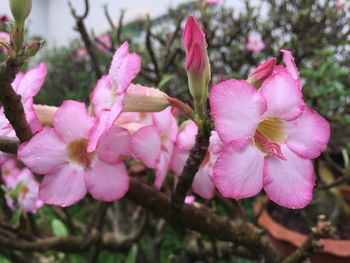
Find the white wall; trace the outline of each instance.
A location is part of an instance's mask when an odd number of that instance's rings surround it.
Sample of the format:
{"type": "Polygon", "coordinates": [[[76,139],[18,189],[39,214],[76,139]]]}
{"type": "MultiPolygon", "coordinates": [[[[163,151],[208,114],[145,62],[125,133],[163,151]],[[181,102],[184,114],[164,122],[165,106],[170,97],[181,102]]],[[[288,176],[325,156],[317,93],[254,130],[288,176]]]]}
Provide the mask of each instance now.
{"type": "MultiPolygon", "coordinates": [[[[59,46],[67,44],[71,40],[78,37],[78,33],[73,30],[74,22],[67,4],[67,0],[33,0],[33,5],[32,12],[28,20],[30,34],[40,35],[44,37],[50,46],[59,46]]],[[[90,11],[86,22],[89,32],[92,28],[97,34],[103,32],[109,28],[108,23],[105,18],[102,6],[108,4],[111,17],[117,23],[121,9],[126,9],[125,18],[126,22],[131,21],[139,17],[144,17],[146,13],[150,13],[151,17],[155,17],[164,13],[169,6],[174,6],[180,3],[186,2],[186,0],[90,0],[90,11]]],[[[6,14],[11,17],[8,0],[0,0],[0,15],[6,14]]],[[[71,0],[78,14],[83,13],[84,4],[84,0],[71,0]]]]}

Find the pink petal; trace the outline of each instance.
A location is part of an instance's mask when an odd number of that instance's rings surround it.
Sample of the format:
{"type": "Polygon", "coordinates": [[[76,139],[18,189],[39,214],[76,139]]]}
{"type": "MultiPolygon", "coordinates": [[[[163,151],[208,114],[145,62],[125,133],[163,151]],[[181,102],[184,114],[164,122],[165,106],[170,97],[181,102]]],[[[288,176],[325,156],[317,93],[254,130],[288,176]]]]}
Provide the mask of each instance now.
{"type": "Polygon", "coordinates": [[[154,125],[157,129],[159,133],[161,133],[169,129],[169,128],[175,120],[171,112],[171,108],[169,106],[168,108],[160,112],[154,113],[152,113],[152,118],[154,125]]]}
{"type": "Polygon", "coordinates": [[[249,142],[239,141],[234,141],[224,146],[214,166],[213,175],[214,184],[215,184],[219,191],[223,196],[233,198],[237,200],[243,198],[255,196],[261,191],[263,184],[263,172],[264,156],[258,149],[249,142]]]}
{"type": "Polygon", "coordinates": [[[298,70],[295,63],[294,58],[292,54],[289,50],[281,50],[281,51],[283,55],[283,61],[288,71],[296,81],[298,86],[300,89],[302,88],[298,70]]]}
{"type": "Polygon", "coordinates": [[[285,131],[287,135],[287,138],[285,142],[289,149],[295,152],[301,157],[309,159],[313,159],[319,156],[327,147],[328,142],[330,137],[330,127],[328,122],[321,116],[316,112],[306,107],[303,113],[299,117],[292,121],[285,122],[285,131]]]}
{"type": "Polygon", "coordinates": [[[165,178],[167,174],[169,164],[171,156],[171,153],[163,151],[162,151],[160,155],[160,157],[157,161],[155,169],[156,169],[156,177],[155,182],[154,184],[157,189],[160,189],[162,186],[164,182],[165,178]]]}
{"type": "Polygon", "coordinates": [[[33,98],[29,98],[23,105],[26,116],[26,118],[30,126],[32,131],[34,134],[38,132],[42,127],[40,121],[37,116],[33,106],[33,98]]]}
{"type": "Polygon", "coordinates": [[[194,43],[198,43],[201,46],[205,48],[207,46],[204,32],[201,29],[197,22],[193,16],[189,16],[186,22],[182,38],[182,42],[185,47],[186,51],[188,52],[191,47],[192,47],[194,43]]]}
{"type": "Polygon", "coordinates": [[[115,101],[111,109],[104,110],[99,114],[98,119],[93,126],[90,132],[89,137],[88,152],[91,152],[95,150],[101,137],[102,136],[108,134],[109,131],[123,110],[123,107],[124,93],[121,93],[121,94],[117,96],[115,101]]]}
{"type": "Polygon", "coordinates": [[[35,96],[39,91],[42,86],[43,86],[47,72],[47,67],[45,63],[40,63],[39,65],[33,68],[26,73],[21,80],[16,91],[18,94],[22,96],[22,102],[24,102],[29,98],[31,98],[35,96]]]}
{"type": "Polygon", "coordinates": [[[128,131],[122,128],[115,126],[113,126],[110,131],[108,135],[101,137],[100,141],[97,148],[97,152],[100,159],[106,162],[111,164],[119,162],[122,159],[131,155],[131,141],[130,143],[131,138],[128,131]]]}
{"type": "Polygon", "coordinates": [[[23,78],[25,74],[21,72],[17,73],[15,78],[13,82],[11,84],[13,89],[16,91],[18,90],[19,85],[23,78]]]}
{"type": "Polygon", "coordinates": [[[114,101],[113,98],[112,92],[109,81],[107,76],[102,76],[98,81],[93,91],[90,96],[90,98],[93,108],[94,112],[98,117],[104,109],[110,109],[114,101]]]}
{"type": "Polygon", "coordinates": [[[215,190],[215,187],[213,182],[210,176],[210,172],[211,168],[208,164],[201,166],[194,178],[192,186],[193,191],[200,196],[205,199],[209,199],[213,198],[215,190]]]}
{"type": "Polygon", "coordinates": [[[266,109],[266,103],[264,97],[245,81],[232,80],[228,80],[214,86],[210,94],[211,115],[212,115],[217,132],[224,143],[228,143],[233,140],[249,137],[249,138],[253,136],[261,118],[266,109]]]}
{"type": "Polygon", "coordinates": [[[302,94],[296,82],[291,75],[285,72],[280,72],[275,74],[264,82],[259,90],[262,95],[266,98],[267,104],[267,111],[265,112],[265,116],[270,117],[277,117],[281,118],[285,120],[290,120],[295,118],[304,110],[305,104],[303,101],[302,94]]]}
{"type": "Polygon", "coordinates": [[[140,129],[132,136],[131,143],[132,150],[137,159],[144,163],[147,167],[151,168],[155,168],[158,160],[161,153],[161,143],[160,136],[158,132],[155,127],[151,126],[147,126],[140,129]]]}
{"type": "Polygon", "coordinates": [[[67,100],[62,104],[55,114],[53,120],[53,124],[54,128],[58,134],[62,137],[65,142],[69,142],[74,140],[78,140],[83,138],[87,138],[90,130],[94,122],[94,118],[89,115],[86,108],[85,104],[77,101],[67,100]]]}
{"type": "Polygon", "coordinates": [[[56,133],[54,129],[48,127],[44,127],[40,132],[35,135],[32,139],[27,142],[21,144],[18,150],[18,158],[29,168],[35,173],[40,174],[44,174],[66,162],[66,145],[60,138],[56,133]]]}
{"type": "Polygon", "coordinates": [[[128,42],[124,42],[119,48],[114,55],[109,72],[108,77],[112,84],[117,90],[118,94],[124,93],[132,81],[140,71],[141,64],[141,60],[139,56],[135,53],[129,53],[128,46],[128,42]]]}
{"type": "Polygon", "coordinates": [[[185,150],[182,150],[177,147],[175,147],[173,153],[170,163],[170,167],[173,172],[178,176],[181,175],[182,172],[187,160],[189,156],[189,151],[185,150]]]}
{"type": "Polygon", "coordinates": [[[60,168],[51,172],[50,174],[45,175],[40,185],[39,190],[39,198],[46,204],[59,206],[64,207],[72,205],[77,202],[81,200],[86,194],[85,175],[85,171],[78,168],[74,168],[67,165],[65,165],[60,168]]]}
{"type": "Polygon", "coordinates": [[[198,132],[198,129],[196,125],[193,121],[188,121],[183,128],[178,134],[176,143],[179,148],[185,150],[189,150],[193,147],[195,143],[195,139],[198,132]]]}
{"type": "Polygon", "coordinates": [[[98,158],[96,158],[92,168],[88,171],[86,179],[86,184],[89,192],[95,199],[108,202],[114,201],[121,198],[125,195],[129,188],[129,177],[124,163],[122,162],[113,165],[106,163],[102,161],[98,158]]]}
{"type": "Polygon", "coordinates": [[[213,154],[218,154],[221,150],[223,148],[224,144],[221,140],[216,131],[212,131],[211,134],[210,138],[209,151],[213,154]]]}
{"type": "Polygon", "coordinates": [[[266,157],[264,168],[264,190],[272,201],[283,207],[294,209],[304,208],[312,199],[312,195],[314,183],[313,176],[313,167],[311,161],[300,157],[288,149],[286,146],[282,145],[282,150],[287,159],[286,161],[271,157],[266,157]]]}

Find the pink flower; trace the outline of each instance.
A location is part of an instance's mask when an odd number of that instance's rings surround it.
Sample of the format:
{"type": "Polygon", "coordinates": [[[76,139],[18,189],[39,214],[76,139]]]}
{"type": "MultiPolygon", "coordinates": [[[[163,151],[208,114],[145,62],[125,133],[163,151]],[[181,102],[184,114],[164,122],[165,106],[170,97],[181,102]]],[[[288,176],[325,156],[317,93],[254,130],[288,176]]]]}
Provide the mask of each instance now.
{"type": "MultiPolygon", "coordinates": [[[[14,192],[14,194],[18,194],[17,199],[18,206],[22,208],[26,212],[35,213],[39,208],[43,206],[43,202],[40,200],[38,198],[39,183],[35,180],[33,175],[29,169],[25,167],[21,168],[18,167],[17,162],[14,158],[10,158],[2,164],[1,169],[4,182],[7,189],[14,192]]],[[[7,204],[11,209],[15,209],[15,204],[10,196],[6,196],[6,200],[7,204]]]]}
{"type": "Polygon", "coordinates": [[[341,10],[343,10],[345,5],[343,1],[339,0],[340,1],[337,1],[335,5],[336,9],[341,10]]]}
{"type": "Polygon", "coordinates": [[[263,50],[265,49],[265,45],[260,34],[252,34],[252,33],[248,35],[248,40],[246,45],[246,49],[253,52],[254,53],[259,53],[263,50]]]}
{"type": "Polygon", "coordinates": [[[132,151],[136,158],[149,168],[156,170],[156,176],[155,185],[159,190],[163,184],[170,163],[177,134],[177,126],[176,121],[171,112],[171,108],[170,107],[158,113],[151,113],[151,124],[145,124],[134,133],[132,137],[132,151]]]}
{"type": "Polygon", "coordinates": [[[96,120],[94,117],[89,116],[85,104],[73,101],[65,101],[55,114],[53,121],[53,128],[45,127],[29,141],[24,143],[19,147],[18,154],[19,159],[36,174],[41,174],[45,175],[40,185],[39,192],[39,196],[42,201],[47,204],[57,205],[62,207],[71,205],[82,199],[88,191],[95,199],[106,201],[113,201],[122,198],[128,190],[129,184],[129,179],[125,165],[122,161],[124,157],[130,155],[130,148],[129,135],[127,131],[114,125],[108,135],[102,137],[95,151],[91,152],[86,151],[90,139],[89,134],[96,120]]]}
{"type": "Polygon", "coordinates": [[[98,49],[104,52],[106,52],[110,51],[112,46],[112,42],[110,38],[109,34],[102,34],[97,37],[97,45],[96,45],[98,49]]]}
{"type": "MultiPolygon", "coordinates": [[[[10,44],[10,37],[8,33],[4,32],[0,32],[0,42],[3,42],[7,44],[10,44]]],[[[7,54],[7,50],[0,44],[0,51],[2,51],[5,55],[7,54]]]]}
{"type": "Polygon", "coordinates": [[[236,199],[250,197],[259,193],[263,187],[272,201],[282,206],[290,208],[303,208],[311,201],[313,188],[313,168],[311,160],[319,156],[321,152],[325,150],[330,136],[330,128],[328,122],[314,111],[308,108],[303,101],[302,94],[298,83],[290,73],[285,71],[279,71],[263,82],[261,88],[257,90],[245,81],[233,80],[224,81],[213,88],[210,95],[211,114],[218,134],[224,145],[215,164],[213,177],[215,185],[224,196],[236,199]]]}
{"type": "Polygon", "coordinates": [[[76,53],[77,53],[78,58],[81,60],[86,60],[88,55],[87,50],[85,47],[82,47],[78,49],[76,53]]]}
{"type": "Polygon", "coordinates": [[[302,84],[300,79],[299,72],[297,68],[295,63],[294,58],[289,50],[281,50],[281,52],[283,55],[283,61],[285,65],[285,67],[284,67],[280,65],[275,66],[274,71],[274,73],[281,72],[288,72],[293,78],[296,82],[299,89],[302,89],[302,84]]]}
{"type": "Polygon", "coordinates": [[[210,5],[219,4],[221,0],[204,0],[204,2],[206,5],[210,5]]]}
{"type": "Polygon", "coordinates": [[[141,58],[135,53],[129,53],[128,48],[128,43],[124,42],[114,55],[108,76],[103,76],[98,82],[94,90],[91,94],[90,97],[93,109],[98,119],[91,131],[91,136],[88,147],[88,152],[93,152],[96,148],[99,140],[101,136],[108,133],[108,132],[123,110],[124,106],[124,96],[132,80],[135,78],[139,71],[141,66],[141,58]]]}

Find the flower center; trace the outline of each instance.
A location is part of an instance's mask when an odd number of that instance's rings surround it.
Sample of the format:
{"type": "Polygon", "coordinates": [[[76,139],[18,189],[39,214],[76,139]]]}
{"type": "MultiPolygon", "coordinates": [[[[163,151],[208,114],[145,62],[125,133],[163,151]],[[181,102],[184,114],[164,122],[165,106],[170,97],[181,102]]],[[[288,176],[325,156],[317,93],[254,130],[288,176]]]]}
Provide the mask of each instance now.
{"type": "Polygon", "coordinates": [[[87,151],[88,140],[86,139],[80,139],[82,140],[72,141],[68,146],[68,159],[70,163],[77,164],[84,166],[85,168],[89,168],[93,159],[96,155],[95,152],[89,153],[87,151]]]}
{"type": "Polygon", "coordinates": [[[254,136],[254,140],[257,147],[264,153],[268,155],[277,157],[283,160],[287,160],[286,159],[281,150],[280,144],[285,142],[286,136],[284,132],[283,124],[281,120],[277,118],[266,118],[259,124],[254,136]]]}

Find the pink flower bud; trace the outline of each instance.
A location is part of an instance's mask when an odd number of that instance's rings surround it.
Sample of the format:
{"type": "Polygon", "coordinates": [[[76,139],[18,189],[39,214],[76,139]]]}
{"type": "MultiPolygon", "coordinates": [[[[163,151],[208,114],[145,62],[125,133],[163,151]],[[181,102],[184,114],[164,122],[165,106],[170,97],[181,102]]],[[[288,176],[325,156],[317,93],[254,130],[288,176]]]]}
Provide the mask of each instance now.
{"type": "Polygon", "coordinates": [[[207,5],[213,5],[221,3],[220,2],[220,0],[204,0],[204,3],[207,5]]]}
{"type": "Polygon", "coordinates": [[[187,20],[182,39],[182,42],[185,47],[186,51],[188,52],[195,42],[196,42],[201,46],[206,49],[207,45],[204,32],[202,31],[197,22],[193,16],[189,16],[187,20]]]}
{"type": "Polygon", "coordinates": [[[188,52],[186,60],[186,67],[187,71],[192,71],[196,73],[201,73],[204,71],[205,67],[205,52],[201,47],[198,42],[195,42],[191,47],[188,52]]]}
{"type": "Polygon", "coordinates": [[[258,66],[249,76],[247,82],[248,82],[254,86],[254,87],[259,88],[264,81],[269,77],[272,75],[274,68],[276,64],[276,57],[275,59],[274,57],[268,60],[267,60],[258,66]]]}
{"type": "Polygon", "coordinates": [[[169,96],[158,89],[154,88],[146,87],[139,85],[131,84],[128,89],[124,98],[124,111],[129,112],[156,112],[161,111],[168,107],[170,104],[169,100],[169,96]]]}

